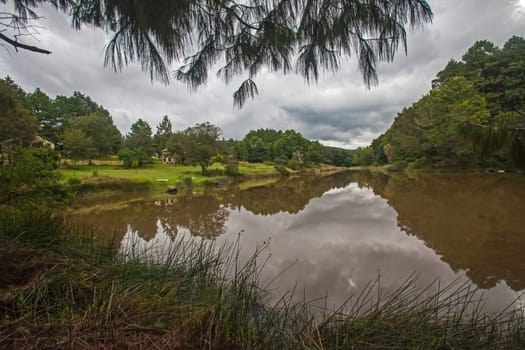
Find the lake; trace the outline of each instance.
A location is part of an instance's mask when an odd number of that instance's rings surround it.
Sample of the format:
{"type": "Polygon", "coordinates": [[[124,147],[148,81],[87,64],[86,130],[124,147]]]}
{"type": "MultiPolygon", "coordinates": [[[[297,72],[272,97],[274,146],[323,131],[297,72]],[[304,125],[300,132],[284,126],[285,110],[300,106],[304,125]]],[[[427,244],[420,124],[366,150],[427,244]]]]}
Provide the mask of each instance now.
{"type": "MultiPolygon", "coordinates": [[[[383,291],[393,291],[411,276],[417,276],[417,284],[423,288],[437,279],[442,286],[457,281],[480,289],[489,312],[503,309],[519,297],[525,289],[525,175],[517,174],[421,174],[412,176],[375,174],[367,172],[347,172],[324,176],[308,176],[282,179],[274,183],[247,188],[246,184],[233,184],[224,188],[209,188],[202,193],[157,200],[142,192],[105,197],[89,196],[78,201],[79,209],[74,217],[78,222],[96,227],[121,242],[121,251],[132,249],[163,250],[175,239],[214,240],[218,245],[239,239],[241,259],[247,259],[260,245],[267,245],[260,257],[266,262],[261,276],[276,299],[292,288],[300,299],[313,300],[321,298],[331,305],[338,305],[379,277],[383,291]]],[[[523,305],[523,295],[516,305],[523,305]]]]}

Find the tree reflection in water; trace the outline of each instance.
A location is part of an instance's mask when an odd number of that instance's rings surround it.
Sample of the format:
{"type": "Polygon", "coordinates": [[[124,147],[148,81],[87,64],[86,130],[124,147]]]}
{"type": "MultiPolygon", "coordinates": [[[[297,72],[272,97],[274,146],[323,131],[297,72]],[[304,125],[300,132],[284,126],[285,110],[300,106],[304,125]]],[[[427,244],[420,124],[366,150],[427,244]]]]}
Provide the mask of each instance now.
{"type": "Polygon", "coordinates": [[[409,235],[414,235],[422,240],[448,263],[454,271],[465,270],[470,279],[481,288],[492,288],[500,281],[504,281],[515,290],[525,290],[525,260],[523,256],[525,249],[525,181],[523,174],[442,174],[438,175],[422,174],[413,177],[377,175],[362,173],[354,173],[354,178],[360,186],[367,187],[386,200],[398,213],[398,226],[409,235]]]}
{"type": "Polygon", "coordinates": [[[174,197],[167,200],[126,200],[106,205],[99,198],[90,209],[86,207],[77,217],[78,221],[98,226],[106,232],[115,232],[121,241],[129,228],[146,242],[161,234],[172,240],[186,233],[208,239],[233,239],[241,230],[247,246],[257,244],[272,236],[272,261],[267,265],[268,275],[276,276],[297,260],[299,265],[282,276],[288,281],[301,280],[304,287],[312,291],[312,297],[322,295],[328,289],[342,299],[355,289],[377,276],[379,270],[392,286],[416,270],[428,280],[440,275],[452,279],[465,275],[481,288],[499,290],[511,296],[507,285],[516,291],[525,289],[525,260],[521,258],[525,248],[525,180],[524,176],[472,174],[404,176],[360,173],[340,173],[329,176],[285,178],[275,184],[244,189],[234,184],[225,189],[209,188],[200,195],[174,197]]]}

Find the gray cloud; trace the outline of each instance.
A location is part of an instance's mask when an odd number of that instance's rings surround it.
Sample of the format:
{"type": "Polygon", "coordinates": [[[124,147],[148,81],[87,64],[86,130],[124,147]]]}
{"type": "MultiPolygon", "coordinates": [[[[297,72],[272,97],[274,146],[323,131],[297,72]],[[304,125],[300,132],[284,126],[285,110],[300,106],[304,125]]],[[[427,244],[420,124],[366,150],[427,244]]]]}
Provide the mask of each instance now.
{"type": "Polygon", "coordinates": [[[326,74],[317,85],[309,86],[298,76],[284,76],[263,72],[256,79],[261,95],[240,110],[232,107],[232,95],[238,81],[226,86],[211,73],[207,85],[192,93],[177,81],[168,86],[150,80],[137,65],[130,65],[118,74],[103,67],[103,51],[109,36],[101,30],[88,28],[77,31],[71,29],[68,18],[48,8],[38,9],[46,19],[40,21],[39,35],[27,41],[54,51],[48,56],[4,49],[0,57],[0,69],[4,75],[9,75],[27,91],[39,87],[53,97],[58,94],[69,95],[75,90],[85,93],[110,110],[117,126],[125,133],[138,117],[146,120],[155,128],[164,114],[169,116],[175,128],[182,129],[198,122],[209,121],[221,127],[226,138],[240,138],[251,129],[260,128],[295,129],[309,138],[321,140],[327,144],[351,147],[364,146],[387,129],[398,112],[429,91],[431,79],[442,69],[450,58],[458,59],[475,40],[488,39],[501,46],[511,35],[525,35],[525,10],[517,5],[519,0],[457,0],[429,1],[435,13],[434,23],[408,34],[408,56],[401,49],[393,62],[379,64],[380,85],[366,90],[354,59],[346,60],[338,74],[326,74]]]}

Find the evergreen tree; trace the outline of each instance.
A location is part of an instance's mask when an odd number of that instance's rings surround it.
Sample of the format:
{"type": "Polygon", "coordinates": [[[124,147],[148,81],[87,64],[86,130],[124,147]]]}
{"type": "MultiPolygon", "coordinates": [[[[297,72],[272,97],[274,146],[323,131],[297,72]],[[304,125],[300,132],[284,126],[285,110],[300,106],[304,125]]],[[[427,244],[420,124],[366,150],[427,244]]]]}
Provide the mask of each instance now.
{"type": "Polygon", "coordinates": [[[38,129],[38,125],[37,121],[28,110],[23,107],[23,103],[20,99],[21,94],[16,85],[9,79],[0,80],[0,155],[3,149],[12,145],[29,145],[34,139],[38,129]]]}
{"type": "MultiPolygon", "coordinates": [[[[236,76],[245,73],[244,80],[234,94],[234,103],[239,106],[259,92],[253,79],[264,68],[285,74],[295,71],[309,82],[316,81],[323,71],[336,71],[344,58],[355,55],[366,85],[377,82],[377,61],[391,61],[400,46],[406,48],[406,27],[414,28],[431,21],[432,13],[429,4],[423,0],[350,0],[346,1],[322,0],[232,0],[224,1],[202,0],[157,0],[153,2],[136,1],[80,0],[74,2],[63,0],[17,0],[12,14],[6,11],[2,20],[6,22],[16,20],[20,33],[28,29],[31,21],[39,17],[33,10],[45,2],[70,15],[74,27],[78,29],[85,25],[102,28],[114,34],[105,52],[105,64],[118,71],[131,62],[139,62],[152,78],[166,82],[170,80],[170,64],[181,61],[185,63],[176,71],[175,78],[195,88],[206,83],[209,71],[216,63],[225,62],[217,74],[228,83],[236,76]]],[[[0,40],[16,48],[45,53],[51,53],[41,48],[28,46],[15,38],[16,32],[11,36],[0,32],[0,40]]]]}
{"type": "Polygon", "coordinates": [[[151,127],[145,120],[139,119],[131,125],[130,132],[126,136],[124,143],[125,146],[130,149],[140,150],[145,156],[149,158],[153,155],[153,151],[152,132],[151,127]]]}
{"type": "Polygon", "coordinates": [[[162,120],[157,127],[157,130],[154,136],[153,143],[154,143],[155,151],[159,154],[163,149],[167,148],[169,139],[171,138],[173,134],[172,125],[167,115],[165,115],[162,120]]]}

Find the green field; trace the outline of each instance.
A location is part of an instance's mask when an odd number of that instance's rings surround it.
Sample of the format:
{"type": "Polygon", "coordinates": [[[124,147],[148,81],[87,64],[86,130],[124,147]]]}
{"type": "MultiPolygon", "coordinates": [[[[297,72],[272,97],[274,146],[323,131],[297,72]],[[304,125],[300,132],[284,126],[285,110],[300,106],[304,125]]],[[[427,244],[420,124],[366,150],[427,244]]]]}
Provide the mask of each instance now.
{"type": "MultiPolygon", "coordinates": [[[[83,164],[70,166],[59,169],[62,176],[67,182],[76,179],[81,180],[94,177],[107,177],[119,179],[123,179],[135,182],[144,183],[159,184],[163,186],[176,184],[186,178],[192,178],[192,184],[197,186],[216,181],[225,178],[224,171],[224,165],[220,163],[216,163],[209,167],[210,176],[202,176],[200,166],[165,164],[158,161],[136,169],[127,169],[120,165],[102,163],[95,165],[85,165],[83,164]]],[[[278,174],[272,165],[260,163],[248,163],[240,162],[239,170],[242,176],[273,176],[278,174]]]]}

